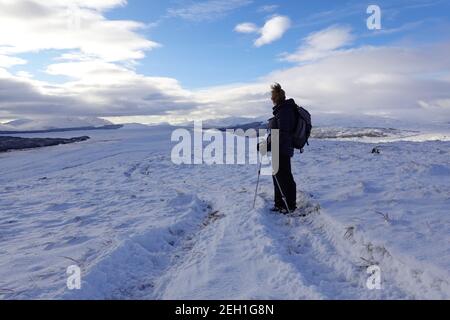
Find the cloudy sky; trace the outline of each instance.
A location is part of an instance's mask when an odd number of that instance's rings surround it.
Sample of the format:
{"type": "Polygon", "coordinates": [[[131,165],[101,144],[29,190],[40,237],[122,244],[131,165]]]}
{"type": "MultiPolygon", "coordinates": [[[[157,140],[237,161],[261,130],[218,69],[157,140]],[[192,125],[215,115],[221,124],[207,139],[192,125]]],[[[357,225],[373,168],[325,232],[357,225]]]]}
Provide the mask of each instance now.
{"type": "Polygon", "coordinates": [[[450,121],[450,1],[434,0],[330,1],[192,0],[0,0],[0,121],[21,118],[69,116],[100,116],[119,122],[133,121],[147,123],[167,121],[174,122],[229,117],[258,117],[270,112],[269,85],[276,81],[284,86],[288,94],[315,113],[347,113],[419,120],[428,119],[450,121]],[[367,26],[367,6],[377,4],[381,10],[381,30],[369,30],[367,26]]]}

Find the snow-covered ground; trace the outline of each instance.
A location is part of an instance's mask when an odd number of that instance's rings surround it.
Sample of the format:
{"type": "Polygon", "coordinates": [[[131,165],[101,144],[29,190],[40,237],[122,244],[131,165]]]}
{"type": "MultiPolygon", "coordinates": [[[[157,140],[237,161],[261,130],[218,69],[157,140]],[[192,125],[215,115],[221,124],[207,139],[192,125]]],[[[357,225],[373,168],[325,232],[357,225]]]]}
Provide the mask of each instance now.
{"type": "MultiPolygon", "coordinates": [[[[272,194],[271,177],[263,177],[256,207],[252,209],[257,167],[253,165],[230,166],[176,165],[171,162],[171,126],[88,132],[92,139],[85,143],[0,154],[0,299],[28,298],[107,299],[348,299],[450,299],[450,141],[429,141],[429,136],[422,134],[419,141],[355,141],[313,140],[306,153],[295,157],[293,166],[299,189],[299,206],[311,215],[304,218],[275,215],[268,211],[272,194]],[[82,269],[82,290],[69,291],[66,287],[66,267],[78,264],[82,269]],[[367,267],[376,264],[381,268],[382,290],[372,290],[366,288],[367,267]],[[370,153],[374,146],[379,146],[380,154],[370,153]]],[[[46,137],[72,137],[85,133],[45,133],[46,137]]]]}

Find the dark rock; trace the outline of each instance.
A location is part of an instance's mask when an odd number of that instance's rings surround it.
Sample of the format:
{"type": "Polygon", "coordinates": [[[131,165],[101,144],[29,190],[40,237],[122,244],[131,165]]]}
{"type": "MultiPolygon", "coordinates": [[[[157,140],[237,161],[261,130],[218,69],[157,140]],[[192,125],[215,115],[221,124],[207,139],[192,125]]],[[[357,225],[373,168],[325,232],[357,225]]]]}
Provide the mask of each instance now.
{"type": "Polygon", "coordinates": [[[78,137],[68,139],[58,138],[27,138],[4,136],[0,136],[0,152],[5,152],[15,150],[21,150],[37,148],[67,144],[85,141],[91,139],[88,136],[78,137]]]}
{"type": "Polygon", "coordinates": [[[381,152],[379,148],[377,147],[372,149],[372,154],[381,154],[381,152]]]}

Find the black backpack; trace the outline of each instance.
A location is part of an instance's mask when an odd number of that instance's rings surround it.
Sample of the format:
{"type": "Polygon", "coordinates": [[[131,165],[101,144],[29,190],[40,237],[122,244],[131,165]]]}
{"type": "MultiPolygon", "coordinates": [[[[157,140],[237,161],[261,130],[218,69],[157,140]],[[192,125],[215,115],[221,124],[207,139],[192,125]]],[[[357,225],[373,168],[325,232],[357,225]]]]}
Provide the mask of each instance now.
{"type": "Polygon", "coordinates": [[[309,112],[305,109],[303,107],[297,106],[298,118],[296,127],[293,134],[293,141],[295,149],[299,149],[301,153],[303,153],[305,145],[309,145],[308,141],[310,137],[312,129],[312,125],[311,116],[309,112]]]}

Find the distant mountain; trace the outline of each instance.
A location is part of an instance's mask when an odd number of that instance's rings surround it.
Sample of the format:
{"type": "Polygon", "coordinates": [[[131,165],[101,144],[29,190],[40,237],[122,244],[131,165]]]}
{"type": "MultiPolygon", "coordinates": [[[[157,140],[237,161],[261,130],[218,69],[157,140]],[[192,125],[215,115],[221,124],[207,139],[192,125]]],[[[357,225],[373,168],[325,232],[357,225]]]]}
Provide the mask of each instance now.
{"type": "Polygon", "coordinates": [[[0,131],[7,131],[12,130],[14,129],[9,126],[2,124],[0,124],[0,131]]]}
{"type": "Polygon", "coordinates": [[[130,130],[143,129],[148,129],[150,126],[144,124],[136,123],[125,123],[127,124],[123,124],[123,128],[126,129],[130,130]]]}
{"type": "MultiPolygon", "coordinates": [[[[414,130],[420,127],[425,127],[431,125],[427,123],[417,123],[405,120],[373,115],[351,114],[325,113],[319,113],[314,111],[312,107],[307,109],[312,113],[313,126],[315,127],[356,128],[390,128],[414,130]]],[[[268,110],[265,116],[251,118],[239,117],[231,117],[220,119],[202,121],[205,128],[221,128],[246,127],[247,124],[263,122],[265,124],[272,115],[271,110],[268,110]]],[[[188,123],[190,127],[193,123],[188,123]]]]}
{"type": "MultiPolygon", "coordinates": [[[[265,121],[267,119],[264,117],[251,118],[245,117],[226,117],[228,118],[215,119],[211,119],[202,121],[203,128],[213,129],[216,128],[225,128],[230,127],[241,124],[247,124],[253,122],[265,121]]],[[[188,122],[181,123],[175,126],[179,127],[193,127],[194,123],[193,121],[188,122]]]]}
{"type": "Polygon", "coordinates": [[[43,130],[60,129],[82,127],[101,127],[111,125],[113,124],[111,122],[103,119],[92,117],[53,117],[51,118],[23,119],[19,119],[8,122],[3,125],[10,128],[15,131],[28,131],[43,130]]]}
{"type": "Polygon", "coordinates": [[[235,130],[240,129],[244,130],[253,129],[259,130],[260,129],[267,129],[267,123],[262,121],[257,121],[259,122],[254,122],[242,124],[233,125],[219,128],[219,130],[224,131],[230,129],[235,130]]]}
{"type": "MultiPolygon", "coordinates": [[[[419,131],[403,130],[391,128],[373,127],[327,127],[317,126],[312,129],[311,137],[317,139],[344,139],[367,138],[382,138],[406,136],[419,133],[417,132],[419,131]]],[[[227,129],[236,130],[241,129],[245,131],[249,129],[253,129],[257,130],[262,129],[267,129],[267,122],[263,121],[264,122],[252,122],[243,124],[239,124],[226,127],[219,128],[219,130],[224,131],[229,130],[227,129]]]]}
{"type": "Polygon", "coordinates": [[[227,118],[211,120],[204,121],[203,124],[204,127],[215,128],[221,128],[230,127],[242,124],[246,124],[265,121],[270,117],[258,117],[254,118],[242,117],[229,117],[227,118]]]}
{"type": "Polygon", "coordinates": [[[18,119],[6,123],[5,125],[9,127],[19,128],[19,127],[28,125],[29,124],[33,122],[33,120],[27,119],[18,119]]]}
{"type": "Polygon", "coordinates": [[[411,131],[407,130],[402,130],[390,128],[371,128],[369,127],[365,128],[343,127],[339,128],[335,127],[315,127],[312,132],[311,137],[317,139],[349,139],[372,138],[378,138],[399,137],[417,134],[418,132],[411,131]]]}
{"type": "Polygon", "coordinates": [[[107,126],[97,127],[83,127],[65,128],[61,128],[42,130],[17,131],[7,130],[9,131],[0,131],[0,135],[23,134],[30,134],[51,133],[63,132],[76,131],[81,131],[102,130],[112,130],[119,129],[123,127],[123,125],[105,125],[107,126]]]}
{"type": "Polygon", "coordinates": [[[0,125],[0,134],[36,133],[59,132],[84,130],[107,129],[117,129],[122,127],[122,125],[115,125],[107,120],[91,117],[58,117],[59,118],[23,119],[17,119],[0,125]]]}

